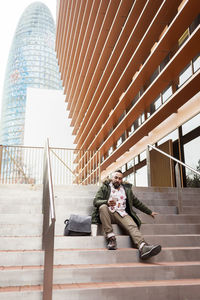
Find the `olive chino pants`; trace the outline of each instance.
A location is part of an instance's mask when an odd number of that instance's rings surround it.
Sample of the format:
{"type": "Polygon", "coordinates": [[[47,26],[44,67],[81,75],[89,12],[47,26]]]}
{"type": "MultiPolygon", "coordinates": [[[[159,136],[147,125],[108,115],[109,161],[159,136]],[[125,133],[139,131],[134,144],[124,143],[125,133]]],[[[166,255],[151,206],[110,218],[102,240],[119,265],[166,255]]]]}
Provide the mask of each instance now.
{"type": "Polygon", "coordinates": [[[112,213],[111,213],[106,204],[104,204],[100,206],[99,211],[100,217],[102,224],[103,228],[107,238],[114,236],[112,224],[117,224],[127,232],[131,238],[136,247],[139,248],[140,244],[144,242],[144,239],[140,231],[137,226],[137,225],[134,221],[131,216],[127,215],[123,217],[116,212],[112,213]]]}

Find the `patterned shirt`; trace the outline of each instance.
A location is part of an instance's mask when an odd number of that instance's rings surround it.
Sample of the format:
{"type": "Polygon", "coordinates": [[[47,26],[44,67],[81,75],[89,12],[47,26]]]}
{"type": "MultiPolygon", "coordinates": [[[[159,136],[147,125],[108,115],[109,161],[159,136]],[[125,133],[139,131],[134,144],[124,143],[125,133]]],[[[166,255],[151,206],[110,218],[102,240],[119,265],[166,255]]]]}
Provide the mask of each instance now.
{"type": "Polygon", "coordinates": [[[125,191],[122,185],[120,185],[119,189],[115,189],[112,183],[111,181],[110,185],[111,189],[111,193],[109,199],[110,200],[116,197],[117,201],[115,206],[109,206],[109,210],[113,213],[116,212],[120,214],[123,217],[127,215],[128,215],[125,210],[126,208],[126,196],[125,191]]]}

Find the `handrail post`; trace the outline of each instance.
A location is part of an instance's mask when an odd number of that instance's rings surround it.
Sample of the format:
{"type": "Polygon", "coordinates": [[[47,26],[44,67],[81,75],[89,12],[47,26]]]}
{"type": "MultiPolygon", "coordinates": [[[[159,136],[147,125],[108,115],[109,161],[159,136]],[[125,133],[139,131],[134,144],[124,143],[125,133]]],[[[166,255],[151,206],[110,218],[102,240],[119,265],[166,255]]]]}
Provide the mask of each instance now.
{"type": "Polygon", "coordinates": [[[177,200],[178,214],[182,213],[182,201],[181,188],[181,184],[180,171],[179,166],[180,165],[176,164],[175,169],[176,182],[177,190],[177,200]]]}
{"type": "Polygon", "coordinates": [[[43,189],[43,201],[42,205],[43,219],[43,227],[42,244],[42,248],[44,251],[44,264],[43,287],[43,300],[52,300],[53,282],[53,271],[54,249],[54,244],[55,222],[55,214],[54,199],[53,190],[52,177],[50,161],[50,156],[49,143],[47,139],[47,142],[44,153],[43,189]]]}
{"type": "Polygon", "coordinates": [[[52,300],[52,293],[53,287],[52,289],[53,279],[53,271],[54,251],[54,238],[55,224],[55,220],[52,220],[52,222],[49,228],[49,230],[46,236],[45,241],[44,263],[45,268],[44,269],[43,292],[43,300],[52,300]]]}
{"type": "Polygon", "coordinates": [[[0,145],[0,182],[2,182],[1,173],[2,164],[3,150],[3,145],[0,145]]]}
{"type": "Polygon", "coordinates": [[[149,187],[152,185],[151,180],[151,176],[150,161],[150,154],[149,145],[147,145],[146,152],[146,156],[147,168],[147,172],[148,186],[149,187]]]}
{"type": "Polygon", "coordinates": [[[99,169],[98,167],[99,171],[99,186],[101,183],[101,153],[99,149],[99,169]]]}

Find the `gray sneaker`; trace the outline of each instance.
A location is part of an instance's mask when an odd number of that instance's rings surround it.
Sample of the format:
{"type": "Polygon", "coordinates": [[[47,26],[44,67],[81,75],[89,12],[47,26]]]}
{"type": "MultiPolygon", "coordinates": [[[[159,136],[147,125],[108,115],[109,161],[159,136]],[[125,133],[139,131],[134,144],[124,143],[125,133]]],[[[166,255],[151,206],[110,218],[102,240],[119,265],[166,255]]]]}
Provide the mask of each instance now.
{"type": "Polygon", "coordinates": [[[159,245],[150,245],[146,244],[141,248],[143,249],[139,250],[139,254],[140,258],[144,260],[156,255],[161,252],[161,246],[159,245]]]}
{"type": "Polygon", "coordinates": [[[108,240],[107,249],[110,250],[116,250],[117,248],[117,244],[115,236],[113,236],[109,238],[108,238],[107,242],[108,240]]]}

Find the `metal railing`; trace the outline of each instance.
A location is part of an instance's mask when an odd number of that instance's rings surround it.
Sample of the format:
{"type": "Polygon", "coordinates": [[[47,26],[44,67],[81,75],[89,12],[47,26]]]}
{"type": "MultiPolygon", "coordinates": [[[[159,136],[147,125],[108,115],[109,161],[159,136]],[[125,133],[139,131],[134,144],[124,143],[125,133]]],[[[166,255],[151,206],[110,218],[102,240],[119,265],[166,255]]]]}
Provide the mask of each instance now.
{"type": "Polygon", "coordinates": [[[175,173],[177,189],[177,194],[178,208],[178,212],[181,213],[182,211],[182,207],[181,190],[181,180],[180,171],[179,167],[180,165],[190,170],[199,176],[200,176],[200,172],[196,170],[190,166],[175,158],[167,153],[152,145],[148,144],[147,147],[147,161],[149,158],[149,148],[151,148],[155,150],[163,155],[176,162],[177,163],[175,167],[175,173]]]}
{"type": "Polygon", "coordinates": [[[22,183],[31,184],[35,184],[42,183],[42,176],[41,169],[43,165],[43,153],[44,151],[42,147],[37,147],[15,146],[8,146],[0,145],[0,183],[7,184],[24,184],[22,183]]]}
{"type": "Polygon", "coordinates": [[[44,153],[44,157],[43,180],[43,225],[42,244],[42,248],[44,251],[44,266],[43,289],[43,300],[52,300],[53,273],[54,246],[54,241],[55,223],[56,219],[55,212],[54,198],[52,178],[50,156],[49,141],[47,141],[44,153]]]}
{"type": "MultiPolygon", "coordinates": [[[[52,172],[53,180],[54,184],[65,184],[69,185],[76,184],[98,184],[100,180],[100,151],[95,152],[90,150],[73,149],[65,148],[59,148],[49,147],[50,151],[52,172]]],[[[41,169],[43,166],[43,153],[44,151],[42,147],[11,146],[0,145],[0,183],[7,184],[14,184],[18,183],[29,184],[42,184],[42,178],[41,169]]]]}

